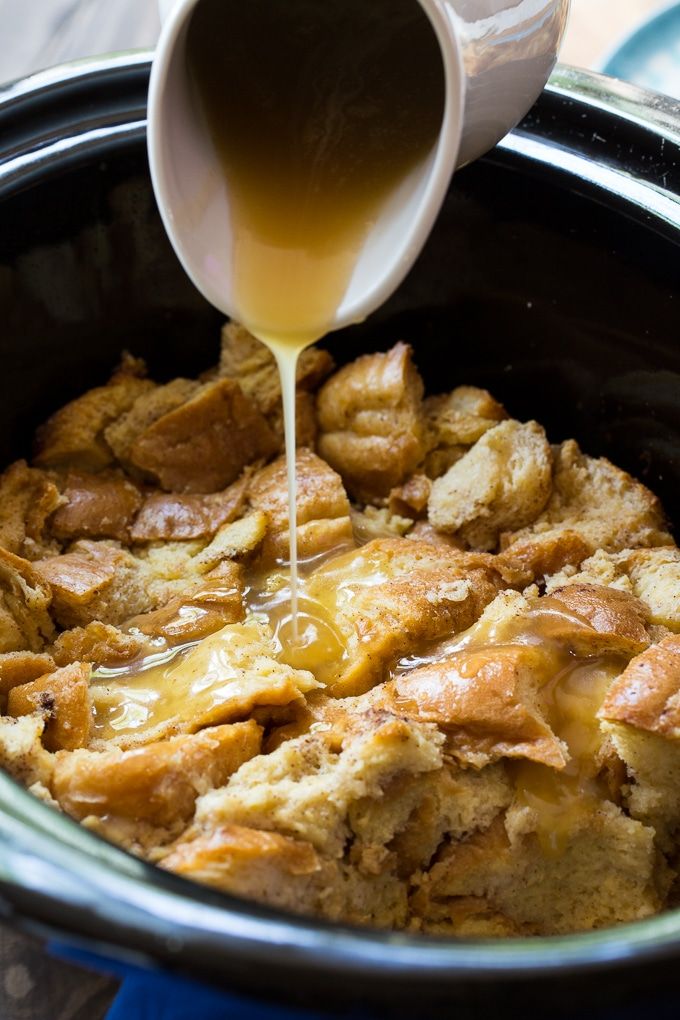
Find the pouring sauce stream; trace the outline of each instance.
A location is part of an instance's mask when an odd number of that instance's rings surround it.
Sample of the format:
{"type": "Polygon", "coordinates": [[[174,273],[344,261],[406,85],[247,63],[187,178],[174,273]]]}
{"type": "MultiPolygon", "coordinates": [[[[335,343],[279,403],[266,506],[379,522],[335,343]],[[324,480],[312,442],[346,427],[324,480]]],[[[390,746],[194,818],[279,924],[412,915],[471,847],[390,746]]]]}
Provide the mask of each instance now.
{"type": "Polygon", "coordinates": [[[187,61],[198,110],[212,139],[229,198],[232,234],[230,239],[235,301],[244,325],[273,352],[279,367],[283,397],[289,496],[291,595],[295,637],[297,610],[297,566],[295,496],[295,375],[299,352],[325,335],[347,291],[368,234],[388,201],[398,201],[398,188],[433,151],[443,119],[445,90],[444,71],[438,42],[428,18],[416,0],[247,0],[204,0],[196,8],[187,31],[187,61]]]}

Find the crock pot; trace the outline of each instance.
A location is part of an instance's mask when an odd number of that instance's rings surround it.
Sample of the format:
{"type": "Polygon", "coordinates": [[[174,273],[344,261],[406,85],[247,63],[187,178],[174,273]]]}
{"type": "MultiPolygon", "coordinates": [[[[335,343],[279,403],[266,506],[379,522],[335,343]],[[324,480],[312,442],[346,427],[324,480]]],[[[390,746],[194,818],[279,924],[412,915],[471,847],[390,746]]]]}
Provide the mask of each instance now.
{"type": "MultiPolygon", "coordinates": [[[[465,382],[488,387],[517,417],[541,420],[554,440],[574,436],[590,454],[605,454],[649,484],[661,496],[672,519],[680,520],[680,107],[669,100],[612,80],[562,67],[525,121],[487,157],[457,174],[428,245],[398,293],[366,323],[327,340],[339,362],[403,339],[411,342],[431,393],[465,382]]],[[[549,1004],[551,1015],[582,1015],[597,1003],[632,1002],[672,983],[680,954],[680,910],[609,930],[571,936],[497,941],[443,940],[352,929],[292,916],[221,894],[154,868],[113,847],[35,799],[5,775],[0,775],[0,912],[7,921],[106,953],[146,961],[279,1001],[335,1009],[362,1002],[399,1014],[475,1016],[490,1005],[530,1013],[549,1004]]],[[[186,280],[164,235],[150,188],[145,152],[145,106],[150,58],[145,54],[117,57],[47,71],[0,89],[0,463],[28,453],[33,428],[63,402],[106,378],[123,348],[148,358],[152,374],[162,379],[203,369],[216,359],[220,319],[186,280]]]]}

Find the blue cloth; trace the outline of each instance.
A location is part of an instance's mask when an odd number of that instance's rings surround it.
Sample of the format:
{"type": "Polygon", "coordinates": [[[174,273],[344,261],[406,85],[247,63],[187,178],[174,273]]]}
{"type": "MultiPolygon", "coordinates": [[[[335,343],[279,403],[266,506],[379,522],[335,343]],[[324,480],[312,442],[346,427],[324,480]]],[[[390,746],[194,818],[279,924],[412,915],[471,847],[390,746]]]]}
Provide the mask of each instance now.
{"type": "MultiPolygon", "coordinates": [[[[263,1003],[241,995],[223,992],[190,979],[180,977],[161,970],[153,970],[103,958],[95,954],[53,942],[49,947],[52,954],[80,966],[121,979],[122,983],[116,998],[107,1015],[106,1020],[318,1020],[329,1020],[320,1014],[298,1009],[291,1009],[263,1003]]],[[[352,1011],[346,1020],[368,1020],[365,1014],[352,1011]]]]}

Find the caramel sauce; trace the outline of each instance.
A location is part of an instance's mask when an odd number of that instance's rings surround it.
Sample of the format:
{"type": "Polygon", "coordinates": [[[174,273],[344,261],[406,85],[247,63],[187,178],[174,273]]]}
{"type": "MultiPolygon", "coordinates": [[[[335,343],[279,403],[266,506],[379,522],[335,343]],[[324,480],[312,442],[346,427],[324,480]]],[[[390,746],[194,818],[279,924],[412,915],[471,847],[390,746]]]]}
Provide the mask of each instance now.
{"type": "Polygon", "coordinates": [[[241,698],[250,679],[238,663],[248,657],[249,649],[257,635],[248,628],[229,625],[197,643],[178,647],[150,657],[128,667],[97,671],[90,687],[94,710],[94,739],[107,740],[157,729],[166,724],[190,725],[198,719],[203,727],[220,721],[224,706],[241,698]]]}
{"type": "Polygon", "coordinates": [[[604,700],[608,686],[621,669],[612,662],[596,658],[571,664],[545,685],[541,699],[543,710],[553,731],[567,746],[570,757],[565,769],[559,772],[544,765],[526,761],[511,766],[518,803],[534,810],[537,818],[537,836],[544,855],[548,857],[561,856],[568,847],[572,831],[597,809],[603,799],[608,799],[608,792],[600,775],[601,764],[597,758],[603,739],[596,715],[604,700]]]}
{"type": "Polygon", "coordinates": [[[280,661],[296,669],[310,671],[321,684],[328,682],[348,655],[345,639],[335,622],[333,584],[318,582],[317,576],[346,562],[348,554],[336,549],[301,562],[300,583],[296,634],[293,627],[290,573],[280,568],[252,576],[246,592],[247,619],[244,632],[237,626],[228,626],[199,641],[162,649],[125,667],[96,669],[90,689],[94,711],[94,739],[101,740],[140,736],[156,730],[162,732],[164,724],[189,724],[200,719],[202,726],[219,721],[225,706],[237,702],[251,682],[242,668],[235,666],[240,660],[254,665],[262,684],[266,686],[267,678],[260,662],[256,664],[249,650],[253,643],[262,643],[252,624],[267,623],[273,636],[273,652],[280,661]]]}
{"type": "Polygon", "coordinates": [[[428,155],[437,139],[444,111],[444,72],[438,41],[426,14],[413,0],[247,0],[203,0],[191,18],[186,45],[188,69],[228,187],[233,233],[233,265],[235,293],[247,327],[260,339],[301,349],[324,335],[346,290],[362,244],[383,203],[410,171],[428,155]]]}
{"type": "Polygon", "coordinates": [[[290,513],[291,628],[297,637],[297,562],[295,458],[295,371],[300,351],[326,334],[345,294],[363,244],[384,205],[413,170],[425,160],[435,145],[443,118],[445,90],[443,63],[435,33],[422,8],[413,0],[267,0],[205,0],[196,9],[189,24],[186,49],[188,69],[200,114],[207,125],[228,191],[232,229],[232,261],[235,299],[245,326],[271,349],[277,360],[282,383],[290,513]]]}

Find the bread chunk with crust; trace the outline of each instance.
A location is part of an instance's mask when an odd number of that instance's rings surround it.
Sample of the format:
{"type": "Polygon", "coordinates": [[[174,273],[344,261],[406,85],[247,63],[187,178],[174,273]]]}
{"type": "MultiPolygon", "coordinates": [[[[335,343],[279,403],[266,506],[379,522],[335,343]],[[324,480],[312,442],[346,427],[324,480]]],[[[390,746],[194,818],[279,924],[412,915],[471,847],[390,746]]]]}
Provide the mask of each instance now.
{"type": "Polygon", "coordinates": [[[680,636],[670,635],[635,658],[610,689],[600,714],[602,718],[618,722],[680,742],[680,636]]]}
{"type": "Polygon", "coordinates": [[[424,542],[382,538],[319,567],[309,578],[305,591],[331,613],[346,648],[346,654],[329,682],[329,692],[338,697],[361,694],[383,680],[387,671],[400,658],[420,651],[431,643],[470,627],[501,588],[512,585],[516,579],[511,572],[503,576],[503,563],[485,554],[465,553],[424,542]]]}
{"type": "Polygon", "coordinates": [[[384,703],[395,711],[422,722],[434,723],[447,734],[447,751],[463,762],[480,767],[503,758],[528,758],[558,769],[565,768],[569,752],[552,730],[540,707],[539,692],[551,665],[549,652],[540,647],[508,645],[484,650],[463,651],[447,660],[413,670],[385,685],[384,703]]]}
{"type": "Polygon", "coordinates": [[[333,733],[316,732],[288,742],[269,755],[261,756],[240,770],[225,787],[202,798],[197,806],[195,823],[202,828],[235,824],[268,831],[307,841],[326,856],[341,859],[353,831],[350,816],[352,806],[366,799],[381,800],[389,784],[398,775],[428,773],[442,768],[441,738],[435,727],[408,722],[386,713],[370,713],[355,717],[353,727],[348,730],[338,747],[333,733]]]}
{"type": "Polygon", "coordinates": [[[51,655],[45,652],[37,653],[26,651],[17,651],[0,654],[0,695],[6,695],[15,687],[28,683],[41,677],[55,669],[57,665],[51,655]]]}
{"type": "Polygon", "coordinates": [[[680,630],[680,550],[670,545],[644,549],[630,549],[615,553],[608,553],[600,550],[583,562],[578,570],[567,568],[546,578],[546,590],[551,591],[556,588],[574,584],[593,583],[607,586],[634,595],[645,605],[650,623],[676,632],[680,630]]]}
{"type": "Polygon", "coordinates": [[[596,801],[571,816],[568,834],[558,851],[545,853],[536,835],[533,813],[520,807],[510,808],[505,819],[499,817],[486,831],[473,834],[468,840],[451,843],[424,877],[410,904],[414,913],[422,919],[423,929],[437,931],[444,920],[448,934],[456,934],[460,916],[456,907],[472,898],[483,905],[476,934],[484,936],[498,935],[499,917],[506,919],[511,934],[543,935],[592,930],[649,916],[662,908],[670,876],[654,845],[654,831],[627,817],[613,803],[596,801]]]}
{"type": "MultiPolygon", "coordinates": [[[[266,516],[257,512],[221,528],[210,543],[168,543],[144,549],[137,556],[114,542],[82,540],[73,544],[68,553],[37,562],[35,570],[51,590],[55,619],[64,628],[84,627],[97,621],[115,626],[164,606],[178,596],[191,596],[199,582],[223,563],[249,553],[261,543],[266,530],[266,516]]],[[[218,583],[212,595],[206,592],[204,601],[220,602],[220,577],[214,576],[218,583]]]]}
{"type": "Polygon", "coordinates": [[[221,492],[204,495],[159,492],[148,494],[131,528],[131,540],[136,543],[201,539],[211,539],[224,524],[230,523],[243,514],[246,508],[247,491],[252,472],[248,467],[238,479],[221,492]]]}
{"type": "Polygon", "coordinates": [[[136,438],[162,417],[180,407],[200,389],[200,385],[197,381],[179,377],[165,384],[153,384],[140,394],[129,409],[107,427],[105,437],[118,462],[127,470],[135,470],[131,458],[131,450],[136,438]]]}
{"type": "Polygon", "coordinates": [[[12,553],[32,560],[59,550],[46,533],[46,522],[60,504],[61,500],[58,488],[46,472],[28,466],[22,459],[9,466],[0,478],[0,546],[12,553]]]}
{"type": "Polygon", "coordinates": [[[596,459],[584,455],[574,441],[569,440],[556,449],[552,491],[544,511],[527,527],[509,529],[501,538],[501,549],[512,551],[522,548],[527,541],[536,544],[554,540],[555,535],[568,530],[582,538],[593,549],[613,551],[641,546],[645,547],[671,544],[660,502],[647,488],[604,458],[596,459]]]}
{"type": "Polygon", "coordinates": [[[197,734],[178,736],[126,752],[117,749],[101,752],[83,750],[57,756],[50,790],[63,810],[73,817],[80,820],[90,815],[101,816],[109,815],[166,826],[192,818],[196,798],[216,786],[220,786],[245,762],[260,751],[261,728],[252,721],[209,728],[197,734]]]}
{"type": "MultiPolygon", "coordinates": [[[[298,554],[303,559],[352,541],[352,535],[349,502],[340,476],[311,450],[299,449],[296,455],[298,554]]],[[[268,528],[260,553],[262,563],[272,563],[279,559],[289,559],[289,516],[286,459],[281,457],[256,473],[249,484],[248,495],[251,506],[267,514],[268,528]]]]}
{"type": "Polygon", "coordinates": [[[611,734],[614,745],[633,777],[627,800],[631,815],[654,828],[661,846],[669,851],[680,826],[680,636],[670,635],[634,659],[611,687],[599,714],[611,734]]]}
{"type": "MultiPolygon", "coordinates": [[[[561,572],[566,570],[565,577],[592,554],[592,545],[576,532],[569,529],[559,530],[544,535],[538,534],[529,538],[521,539],[511,545],[505,554],[519,567],[525,569],[532,580],[541,583],[554,574],[562,576],[561,572]]],[[[507,541],[504,536],[500,542],[507,541]]]]}
{"type": "Polygon", "coordinates": [[[89,683],[92,667],[87,663],[75,663],[63,668],[57,669],[28,683],[13,688],[9,693],[7,710],[9,715],[17,717],[37,712],[45,717],[45,727],[43,735],[44,746],[50,751],[64,750],[68,751],[87,746],[92,732],[92,706],[89,694],[89,683]]]}
{"type": "MultiPolygon", "coordinates": [[[[281,394],[280,378],[275,360],[268,348],[237,323],[229,322],[223,327],[221,353],[218,374],[239,383],[244,393],[255,402],[277,435],[282,427],[281,394]]],[[[303,350],[299,357],[296,370],[296,384],[299,396],[313,392],[333,370],[335,364],[330,354],[317,345],[303,350]]]]}
{"type": "Polygon", "coordinates": [[[425,472],[428,478],[435,479],[446,473],[486,432],[508,417],[504,408],[485,390],[469,386],[460,386],[448,394],[427,397],[423,404],[428,435],[428,450],[424,464],[425,472]]]}
{"type": "Polygon", "coordinates": [[[310,843],[270,832],[234,825],[228,825],[181,840],[162,861],[163,867],[186,877],[215,887],[223,891],[297,913],[318,916],[355,925],[400,928],[404,926],[407,916],[406,886],[390,872],[366,876],[350,865],[320,856],[310,843]]]}
{"type": "Polygon", "coordinates": [[[104,471],[98,474],[68,473],[61,494],[61,504],[50,520],[50,531],[59,541],[66,542],[82,538],[99,539],[112,539],[125,543],[129,543],[131,525],[142,504],[142,496],[138,487],[119,473],[104,471]]]}
{"type": "Polygon", "coordinates": [[[583,754],[584,739],[594,759],[607,742],[594,717],[605,693],[601,686],[622,669],[627,660],[649,645],[650,637],[646,629],[644,607],[631,596],[605,588],[581,586],[552,596],[527,598],[515,592],[500,593],[465,636],[431,649],[433,662],[405,672],[373,691],[376,705],[420,721],[435,723],[447,736],[446,752],[465,765],[480,768],[501,758],[529,760],[562,771],[572,760],[572,751],[561,734],[579,734],[576,754],[583,754]],[[576,685],[573,690],[568,677],[573,674],[576,685]]]}
{"type": "Polygon", "coordinates": [[[576,650],[592,655],[613,651],[617,654],[629,657],[637,655],[648,647],[651,641],[647,626],[649,613],[643,603],[632,595],[599,585],[575,584],[551,591],[551,595],[541,600],[541,605],[552,607],[556,605],[565,611],[587,622],[598,637],[597,643],[589,642],[585,649],[581,649],[578,638],[575,644],[576,650]]]}
{"type": "Polygon", "coordinates": [[[49,613],[51,598],[50,588],[38,570],[29,562],[5,550],[0,547],[0,653],[23,651],[41,652],[54,633],[54,625],[49,613]]]}
{"type": "Polygon", "coordinates": [[[129,447],[129,461],[132,466],[156,481],[167,491],[198,493],[214,493],[234,482],[249,463],[262,457],[267,458],[277,449],[276,438],[258,408],[242,391],[238,384],[225,378],[204,385],[178,407],[164,414],[137,434],[129,447]]]}
{"type": "Polygon", "coordinates": [[[176,596],[162,607],[126,621],[126,627],[135,633],[140,633],[154,639],[163,639],[169,646],[201,640],[228,624],[242,622],[246,615],[243,601],[245,588],[242,565],[225,560],[203,578],[189,585],[186,591],[176,596]]]}
{"type": "Polygon", "coordinates": [[[83,627],[77,627],[61,632],[49,650],[57,666],[66,666],[72,663],[84,662],[111,667],[120,666],[152,652],[151,644],[138,634],[130,634],[110,624],[95,620],[83,627]]]}
{"type": "Polygon", "coordinates": [[[44,789],[50,781],[54,766],[54,755],[46,750],[41,739],[45,726],[45,719],[40,713],[34,713],[23,717],[0,716],[0,767],[16,780],[30,789],[39,786],[44,789]]]}
{"type": "Polygon", "coordinates": [[[105,435],[106,430],[118,418],[130,410],[137,399],[153,390],[155,383],[141,377],[145,371],[143,363],[128,356],[106,385],[92,389],[58,410],[37,432],[34,462],[38,467],[53,468],[61,470],[98,471],[113,464],[114,455],[105,435]]]}
{"type": "Polygon", "coordinates": [[[389,511],[393,514],[414,520],[424,520],[427,516],[427,508],[432,488],[432,484],[429,478],[423,474],[414,474],[403,485],[395,487],[390,493],[388,505],[389,511]]]}
{"type": "Polygon", "coordinates": [[[361,502],[372,502],[388,497],[391,490],[405,481],[423,460],[426,448],[425,420],[422,407],[423,383],[412,361],[411,349],[407,344],[399,343],[386,353],[365,355],[340,369],[320,390],[317,399],[317,413],[320,431],[318,442],[319,453],[341,476],[350,495],[361,502]]]}
{"type": "Polygon", "coordinates": [[[551,491],[552,454],[543,429],[535,422],[523,424],[510,419],[490,429],[445,475],[434,482],[428,505],[428,520],[436,529],[459,536],[472,547],[489,550],[497,546],[500,533],[509,529],[516,530],[536,519],[545,506],[551,491]]]}
{"type": "Polygon", "coordinates": [[[150,597],[146,587],[144,573],[135,557],[115,543],[82,540],[74,544],[70,552],[35,563],[35,570],[52,595],[52,611],[57,622],[64,628],[84,626],[96,620],[116,625],[149,606],[150,597]]]}

